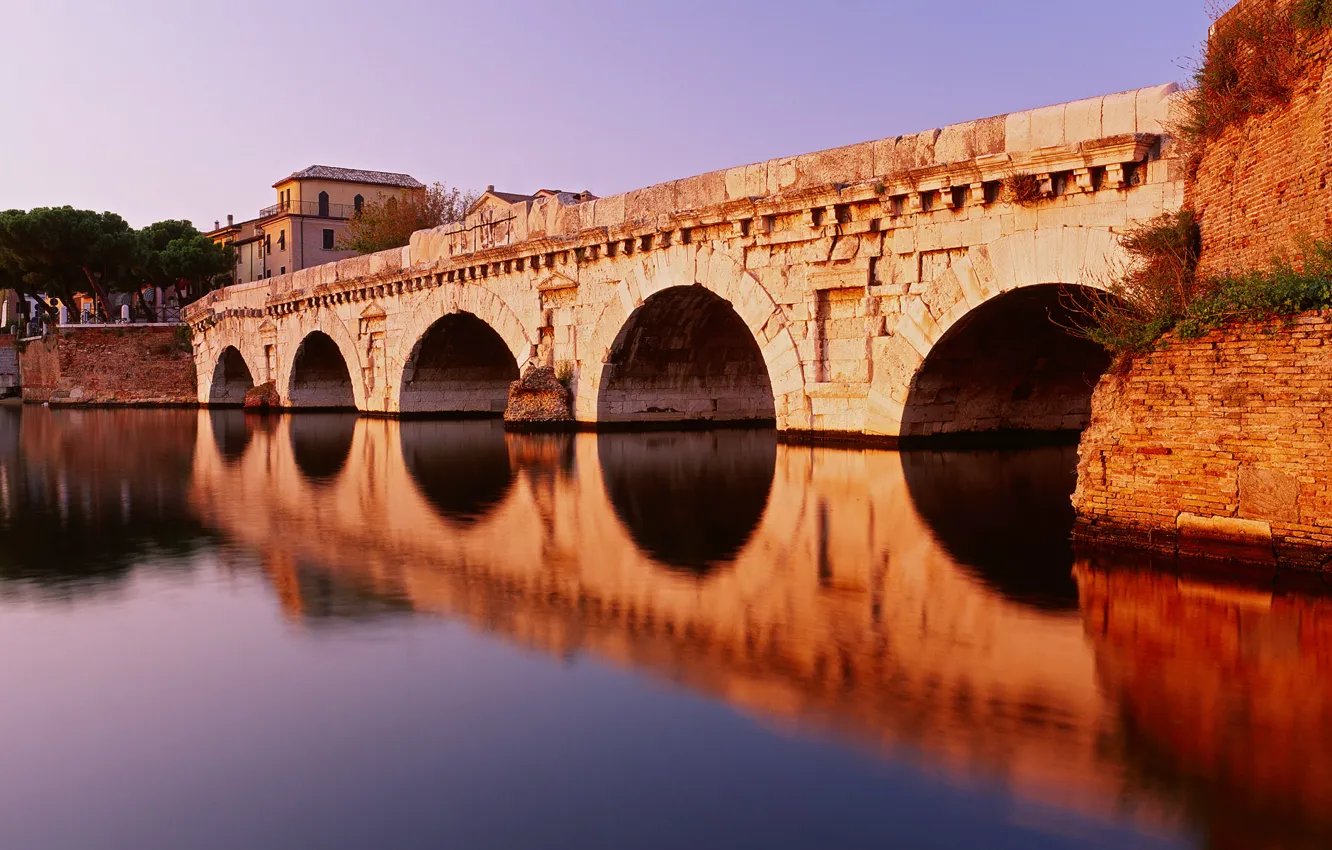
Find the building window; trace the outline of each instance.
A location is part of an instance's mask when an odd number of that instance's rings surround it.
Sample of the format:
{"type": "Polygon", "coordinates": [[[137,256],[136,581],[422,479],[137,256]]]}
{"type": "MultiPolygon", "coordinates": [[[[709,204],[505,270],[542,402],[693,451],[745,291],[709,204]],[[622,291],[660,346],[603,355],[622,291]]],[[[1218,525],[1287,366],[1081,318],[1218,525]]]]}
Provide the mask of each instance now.
{"type": "Polygon", "coordinates": [[[285,229],[280,230],[278,244],[279,250],[285,250],[285,229]]]}
{"type": "Polygon", "coordinates": [[[264,253],[271,253],[271,234],[266,234],[264,238],[264,253]]]}
{"type": "Polygon", "coordinates": [[[279,275],[285,275],[286,273],[286,268],[287,267],[284,266],[280,267],[279,275]]]}
{"type": "Polygon", "coordinates": [[[271,270],[265,270],[264,277],[267,278],[271,278],[272,275],[271,270]]]}
{"type": "Polygon", "coordinates": [[[323,248],[326,250],[332,250],[334,247],[334,238],[335,240],[334,230],[330,229],[325,229],[322,231],[323,237],[323,248]]]}
{"type": "Polygon", "coordinates": [[[361,194],[357,194],[354,198],[354,210],[355,214],[359,215],[363,209],[364,199],[361,194]]]}
{"type": "Polygon", "coordinates": [[[318,215],[321,217],[329,217],[329,194],[325,191],[321,191],[318,196],[318,215]]]}

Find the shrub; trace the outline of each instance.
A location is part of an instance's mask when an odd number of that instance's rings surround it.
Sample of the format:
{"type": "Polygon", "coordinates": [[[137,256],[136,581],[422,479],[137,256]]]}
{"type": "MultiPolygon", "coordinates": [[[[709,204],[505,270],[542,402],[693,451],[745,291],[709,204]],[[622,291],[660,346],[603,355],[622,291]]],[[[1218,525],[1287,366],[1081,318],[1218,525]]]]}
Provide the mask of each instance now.
{"type": "Polygon", "coordinates": [[[1199,283],[1196,270],[1200,249],[1200,237],[1197,219],[1191,210],[1182,210],[1145,222],[1124,235],[1122,243],[1130,258],[1129,267],[1101,291],[1090,290],[1067,296],[1074,315],[1082,318],[1072,331],[1101,345],[1116,354],[1128,355],[1150,349],[1159,338],[1177,324],[1189,304],[1199,296],[1199,283]]]}
{"type": "Polygon", "coordinates": [[[1332,27],[1332,0],[1297,0],[1293,8],[1293,18],[1296,25],[1303,29],[1312,30],[1320,30],[1332,27]]]}
{"type": "Polygon", "coordinates": [[[1257,3],[1224,16],[1218,20],[1206,45],[1203,57],[1193,75],[1194,87],[1187,99],[1184,114],[1175,130],[1186,142],[1197,146],[1216,138],[1228,127],[1287,102],[1307,54],[1297,19],[1302,20],[1306,14],[1321,17],[1328,0],[1301,0],[1299,7],[1311,10],[1304,13],[1284,5],[1257,3]]]}
{"type": "Polygon", "coordinates": [[[573,376],[573,364],[569,361],[560,361],[555,368],[555,374],[557,381],[567,389],[571,387],[573,376]]]}
{"type": "Polygon", "coordinates": [[[1015,173],[1005,180],[1006,191],[1010,202],[1025,206],[1041,200],[1044,196],[1041,186],[1040,178],[1034,174],[1024,173],[1015,173]]]}
{"type": "Polygon", "coordinates": [[[1291,317],[1303,311],[1332,308],[1332,242],[1305,242],[1295,257],[1274,260],[1269,269],[1236,275],[1200,277],[1196,268],[1199,248],[1197,221],[1188,210],[1158,218],[1125,235],[1124,245],[1132,260],[1131,267],[1103,292],[1083,292],[1066,296],[1074,313],[1082,318],[1071,331],[1102,345],[1122,360],[1153,349],[1170,330],[1186,340],[1233,322],[1258,322],[1291,317]]]}
{"type": "Polygon", "coordinates": [[[1194,338],[1233,321],[1260,321],[1289,318],[1301,312],[1332,307],[1332,242],[1310,242],[1302,246],[1295,259],[1283,258],[1275,261],[1268,270],[1217,278],[1211,281],[1203,294],[1188,305],[1175,330],[1181,338],[1194,338]]]}

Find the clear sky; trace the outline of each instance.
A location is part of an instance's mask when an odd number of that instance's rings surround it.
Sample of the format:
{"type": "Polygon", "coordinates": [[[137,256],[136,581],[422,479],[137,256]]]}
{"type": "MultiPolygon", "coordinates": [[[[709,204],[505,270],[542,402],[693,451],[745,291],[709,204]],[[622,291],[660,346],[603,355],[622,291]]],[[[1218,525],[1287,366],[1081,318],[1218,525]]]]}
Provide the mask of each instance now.
{"type": "Polygon", "coordinates": [[[1205,0],[1121,0],[1112,6],[1083,0],[685,0],[642,2],[638,0],[390,0],[204,3],[191,0],[0,0],[0,68],[9,82],[0,103],[0,208],[63,204],[118,211],[137,227],[162,218],[189,218],[205,230],[229,212],[244,220],[275,200],[273,181],[314,163],[410,173],[423,181],[525,192],[545,187],[609,194],[719,168],[920,130],[975,118],[1186,78],[1209,22],[1205,0]]]}

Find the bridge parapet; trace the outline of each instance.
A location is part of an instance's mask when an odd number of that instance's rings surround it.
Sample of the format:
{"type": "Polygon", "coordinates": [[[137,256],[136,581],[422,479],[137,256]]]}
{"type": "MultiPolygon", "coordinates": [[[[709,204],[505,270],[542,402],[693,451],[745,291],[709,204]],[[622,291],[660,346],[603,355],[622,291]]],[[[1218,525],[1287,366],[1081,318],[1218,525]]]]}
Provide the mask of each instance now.
{"type": "Polygon", "coordinates": [[[470,375],[485,364],[441,363],[417,370],[428,333],[443,316],[466,312],[488,328],[513,360],[494,375],[531,362],[570,364],[576,416],[581,421],[774,418],[781,428],[888,435],[1016,427],[1065,428],[1080,425],[1087,399],[1066,397],[1079,380],[1071,373],[1033,409],[1017,412],[1002,398],[960,400],[956,375],[921,389],[920,369],[945,334],[973,311],[1018,287],[1101,284],[1122,258],[1116,234],[1131,224],[1182,205],[1182,171],[1163,132],[1176,87],[1162,86],[719,171],[593,201],[566,194],[525,202],[455,225],[416,233],[406,248],[359,257],[215,293],[185,311],[195,332],[202,401],[206,402],[223,349],[237,348],[257,380],[276,379],[283,394],[303,339],[318,330],[340,349],[352,387],[347,396],[362,410],[399,413],[403,390],[420,376],[470,375]],[[643,314],[647,300],[679,298],[691,286],[706,294],[643,314]]]}

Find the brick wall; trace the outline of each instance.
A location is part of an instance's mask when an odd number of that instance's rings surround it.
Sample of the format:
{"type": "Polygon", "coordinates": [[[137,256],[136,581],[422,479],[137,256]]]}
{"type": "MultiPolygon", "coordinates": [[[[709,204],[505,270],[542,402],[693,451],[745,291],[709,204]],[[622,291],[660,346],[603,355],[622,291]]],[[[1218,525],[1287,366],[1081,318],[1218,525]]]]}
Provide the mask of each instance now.
{"type": "Polygon", "coordinates": [[[177,328],[172,327],[66,328],[44,339],[23,343],[19,357],[24,401],[58,404],[197,404],[196,373],[190,350],[182,348],[177,328]]]}
{"type": "Polygon", "coordinates": [[[10,395],[17,391],[19,385],[16,340],[14,336],[6,334],[0,334],[0,397],[10,395]]]}
{"type": "Polygon", "coordinates": [[[1322,567],[1332,546],[1332,437],[1327,425],[1332,405],[1332,313],[1306,314],[1290,325],[1246,326],[1217,331],[1194,341],[1167,340],[1167,348],[1136,360],[1126,372],[1106,375],[1093,395],[1091,424],[1082,438],[1075,503],[1079,516],[1076,535],[1082,542],[1142,544],[1157,549],[1307,567],[1322,567]]]}
{"type": "MultiPolygon", "coordinates": [[[[1302,237],[1325,238],[1332,230],[1332,128],[1332,31],[1308,39],[1309,60],[1288,104],[1227,129],[1218,140],[1207,143],[1196,176],[1187,189],[1187,202],[1199,213],[1203,240],[1202,267],[1211,272],[1240,271],[1267,265],[1274,255],[1294,249],[1302,237]]],[[[1289,5],[1290,0],[1245,0],[1226,16],[1244,14],[1261,5],[1289,5]]]]}

